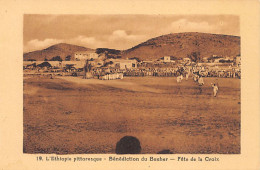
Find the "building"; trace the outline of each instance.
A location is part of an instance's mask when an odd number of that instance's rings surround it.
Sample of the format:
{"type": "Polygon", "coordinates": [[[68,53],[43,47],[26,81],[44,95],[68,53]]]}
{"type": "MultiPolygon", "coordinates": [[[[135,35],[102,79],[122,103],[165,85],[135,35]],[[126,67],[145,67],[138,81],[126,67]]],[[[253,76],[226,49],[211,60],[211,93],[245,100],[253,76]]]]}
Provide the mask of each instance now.
{"type": "Polygon", "coordinates": [[[145,60],[141,61],[141,63],[154,63],[156,61],[150,60],[145,60]]]}
{"type": "Polygon", "coordinates": [[[169,56],[164,56],[163,58],[163,62],[171,62],[171,57],[169,56]]]}
{"type": "Polygon", "coordinates": [[[167,56],[165,56],[160,59],[158,60],[161,62],[167,63],[172,62],[174,63],[175,62],[173,58],[175,57],[167,56]]]}
{"type": "Polygon", "coordinates": [[[114,67],[116,67],[122,70],[125,69],[130,69],[137,68],[137,60],[133,59],[135,60],[121,59],[110,59],[109,62],[110,60],[113,64],[111,65],[114,67]]]}
{"type": "Polygon", "coordinates": [[[206,63],[208,62],[208,57],[203,57],[202,61],[206,63]]]}
{"type": "Polygon", "coordinates": [[[93,60],[98,58],[98,54],[94,51],[77,51],[79,52],[75,52],[74,56],[75,60],[79,61],[84,60],[89,60],[93,59],[93,60]]]}

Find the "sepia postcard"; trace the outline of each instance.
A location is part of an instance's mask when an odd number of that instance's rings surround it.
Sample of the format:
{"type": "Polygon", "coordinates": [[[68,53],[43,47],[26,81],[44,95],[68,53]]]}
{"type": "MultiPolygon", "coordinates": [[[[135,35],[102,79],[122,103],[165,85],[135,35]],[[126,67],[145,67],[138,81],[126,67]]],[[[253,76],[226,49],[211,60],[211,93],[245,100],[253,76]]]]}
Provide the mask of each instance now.
{"type": "Polygon", "coordinates": [[[77,3],[70,1],[25,2],[7,1],[1,3],[7,5],[2,8],[3,28],[3,48],[2,79],[4,80],[2,97],[7,101],[1,103],[1,132],[2,148],[0,166],[3,170],[12,169],[217,169],[260,169],[259,127],[259,51],[259,1],[201,1],[195,1],[133,1],[129,2],[109,1],[81,1],[77,3]]]}

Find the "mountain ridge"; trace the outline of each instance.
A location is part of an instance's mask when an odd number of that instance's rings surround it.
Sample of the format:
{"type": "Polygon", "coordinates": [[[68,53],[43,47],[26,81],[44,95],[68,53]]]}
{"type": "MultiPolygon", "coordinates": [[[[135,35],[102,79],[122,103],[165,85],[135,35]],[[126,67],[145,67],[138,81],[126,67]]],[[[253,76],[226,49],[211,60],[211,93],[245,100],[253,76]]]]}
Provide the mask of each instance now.
{"type": "Polygon", "coordinates": [[[81,46],[71,44],[63,43],[59,43],[54,45],[53,45],[42,50],[38,50],[30,52],[24,53],[23,56],[24,60],[28,60],[32,59],[37,60],[45,60],[45,59],[49,60],[54,57],[59,56],[63,59],[61,60],[65,60],[66,56],[71,55],[69,56],[73,57],[74,53],[78,51],[94,51],[94,49],[92,49],[81,46]]]}
{"type": "MultiPolygon", "coordinates": [[[[234,57],[240,54],[240,36],[229,35],[219,34],[201,33],[197,32],[186,32],[182,33],[173,33],[167,34],[152,38],[133,47],[125,50],[119,50],[123,58],[131,58],[136,57],[142,60],[153,60],[158,59],[164,56],[174,56],[178,58],[183,58],[188,56],[193,52],[199,52],[202,57],[209,57],[213,55],[234,57]]],[[[71,44],[64,43],[60,43],[51,46],[42,50],[39,50],[26,53],[23,54],[24,60],[34,59],[37,60],[42,60],[46,59],[49,60],[53,57],[60,56],[64,61],[67,55],[73,56],[76,51],[95,51],[95,49],[85,47],[71,44]]]]}
{"type": "Polygon", "coordinates": [[[164,56],[174,56],[178,58],[183,58],[189,56],[193,52],[199,52],[202,57],[209,57],[213,55],[226,56],[232,56],[234,57],[240,54],[240,37],[238,36],[219,34],[214,34],[194,32],[185,32],[183,33],[174,33],[163,35],[150,39],[131,48],[123,51],[123,57],[126,58],[137,57],[142,60],[147,59],[154,60],[152,59],[157,59],[164,56]]]}

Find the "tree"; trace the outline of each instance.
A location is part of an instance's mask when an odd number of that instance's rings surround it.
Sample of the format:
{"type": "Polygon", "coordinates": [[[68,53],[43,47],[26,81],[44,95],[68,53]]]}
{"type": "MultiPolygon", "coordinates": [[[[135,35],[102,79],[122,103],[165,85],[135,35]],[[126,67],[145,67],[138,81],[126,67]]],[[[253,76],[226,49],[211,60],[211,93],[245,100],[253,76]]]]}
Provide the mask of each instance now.
{"type": "Polygon", "coordinates": [[[119,55],[121,52],[120,50],[105,48],[97,48],[96,51],[97,54],[99,54],[107,52],[109,54],[119,55]]]}
{"type": "Polygon", "coordinates": [[[51,67],[51,64],[48,62],[43,62],[43,63],[36,65],[39,67],[51,67]]]}
{"type": "Polygon", "coordinates": [[[223,58],[221,56],[212,55],[212,56],[208,58],[209,63],[210,62],[214,62],[216,59],[223,58]]]}
{"type": "Polygon", "coordinates": [[[135,59],[137,62],[141,62],[141,61],[138,57],[133,57],[128,59],[133,60],[135,59]]]}
{"type": "Polygon", "coordinates": [[[105,67],[113,64],[113,61],[109,61],[111,62],[106,62],[104,65],[105,67]]]}
{"type": "Polygon", "coordinates": [[[56,56],[51,59],[49,60],[52,61],[62,61],[61,57],[60,56],[56,56]]]}
{"type": "Polygon", "coordinates": [[[201,61],[202,57],[201,59],[200,52],[193,52],[190,54],[188,54],[188,58],[190,58],[193,62],[197,62],[201,61]]]}
{"type": "Polygon", "coordinates": [[[222,60],[224,59],[218,61],[221,63],[232,63],[232,61],[230,60],[222,60]]]}
{"type": "Polygon", "coordinates": [[[71,56],[69,54],[67,57],[66,55],[65,61],[70,61],[71,60],[71,56]]]}

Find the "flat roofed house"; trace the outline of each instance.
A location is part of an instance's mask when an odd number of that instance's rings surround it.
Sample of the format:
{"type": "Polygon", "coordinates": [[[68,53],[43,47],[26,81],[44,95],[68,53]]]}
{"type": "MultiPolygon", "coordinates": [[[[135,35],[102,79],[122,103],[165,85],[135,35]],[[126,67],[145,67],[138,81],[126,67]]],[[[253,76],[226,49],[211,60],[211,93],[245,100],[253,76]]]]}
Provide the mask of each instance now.
{"type": "Polygon", "coordinates": [[[122,59],[115,59],[110,61],[114,62],[112,63],[115,65],[119,66],[119,68],[123,70],[124,69],[128,69],[137,68],[137,60],[133,59],[134,60],[122,59]]]}
{"type": "Polygon", "coordinates": [[[167,63],[174,62],[175,62],[174,59],[174,57],[169,56],[165,56],[163,57],[156,61],[167,63]]]}
{"type": "Polygon", "coordinates": [[[171,62],[171,57],[169,56],[164,56],[163,58],[163,62],[171,62]]]}
{"type": "Polygon", "coordinates": [[[204,62],[208,62],[208,57],[203,57],[202,61],[204,62]]]}
{"type": "Polygon", "coordinates": [[[78,51],[77,53],[76,51],[74,55],[75,59],[76,60],[80,60],[78,61],[83,60],[89,60],[93,59],[93,60],[98,58],[98,54],[94,51],[78,51]]]}

